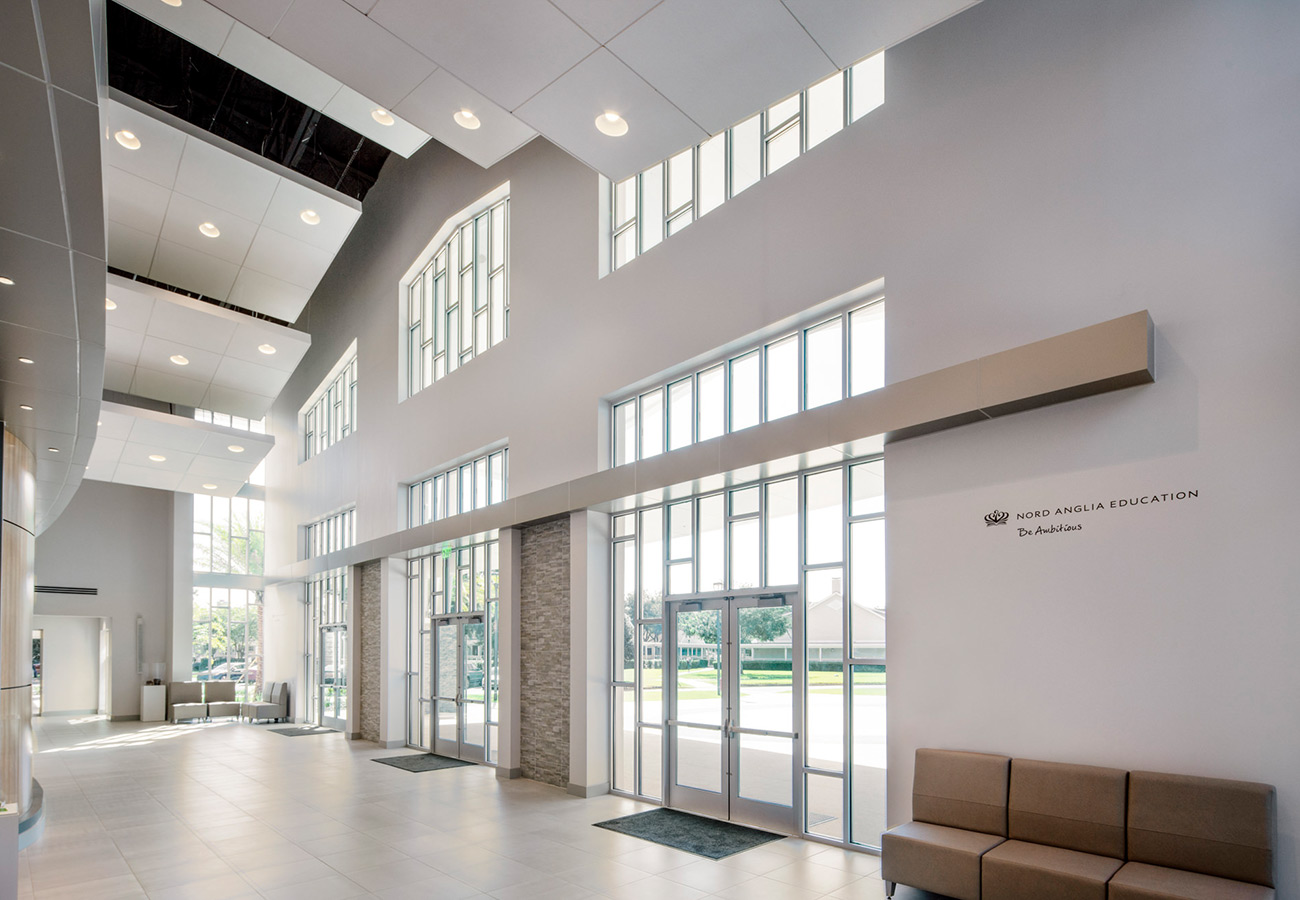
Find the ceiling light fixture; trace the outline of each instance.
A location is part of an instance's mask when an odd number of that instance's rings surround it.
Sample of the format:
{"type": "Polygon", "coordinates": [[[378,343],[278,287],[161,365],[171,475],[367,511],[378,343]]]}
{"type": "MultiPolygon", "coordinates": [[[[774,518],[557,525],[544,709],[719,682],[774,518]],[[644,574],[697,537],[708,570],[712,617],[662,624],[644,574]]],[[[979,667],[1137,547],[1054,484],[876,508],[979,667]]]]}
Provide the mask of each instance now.
{"type": "Polygon", "coordinates": [[[180,354],[172,354],[169,358],[172,363],[179,366],[184,366],[189,364],[188,358],[180,354]]]}
{"type": "Polygon", "coordinates": [[[470,109],[463,108],[454,114],[453,119],[460,126],[469,130],[477,130],[481,125],[481,121],[470,109]]]}
{"type": "Polygon", "coordinates": [[[29,365],[34,364],[34,360],[30,358],[24,357],[18,357],[18,362],[29,365]]]}
{"type": "Polygon", "coordinates": [[[51,447],[53,446],[47,448],[48,452],[55,453],[56,453],[60,452],[58,448],[56,447],[51,447]]]}
{"type": "Polygon", "coordinates": [[[129,150],[138,150],[141,146],[141,142],[137,136],[132,132],[125,129],[115,131],[114,137],[117,142],[123,147],[129,150]]]}
{"type": "Polygon", "coordinates": [[[258,350],[263,354],[268,355],[272,355],[276,353],[277,348],[276,348],[268,343],[264,343],[258,346],[258,350]]]}
{"type": "Polygon", "coordinates": [[[384,126],[392,126],[396,121],[389,111],[381,107],[372,110],[371,115],[376,122],[384,126]]]}
{"type": "Polygon", "coordinates": [[[221,232],[217,226],[211,222],[204,222],[199,227],[200,232],[207,237],[212,238],[219,237],[221,232]]]}
{"type": "Polygon", "coordinates": [[[115,310],[117,308],[117,304],[109,298],[105,298],[105,309],[109,311],[115,310]]]}
{"type": "Polygon", "coordinates": [[[321,220],[320,216],[315,210],[309,209],[305,209],[300,213],[300,217],[303,222],[309,225],[315,225],[319,224],[321,220]]]}
{"type": "Polygon", "coordinates": [[[245,449],[242,445],[233,444],[228,446],[228,450],[233,453],[243,453],[245,449]]]}
{"type": "Polygon", "coordinates": [[[161,462],[166,461],[166,457],[162,455],[158,454],[152,454],[147,457],[154,462],[161,462]]]}
{"type": "Polygon", "coordinates": [[[33,407],[29,405],[24,404],[20,404],[20,410],[27,411],[32,411],[33,407]]]}
{"type": "Polygon", "coordinates": [[[15,282],[10,277],[0,276],[0,285],[12,286],[15,282]]]}
{"type": "Polygon", "coordinates": [[[595,122],[596,128],[602,133],[608,136],[617,137],[625,135],[628,131],[629,126],[626,120],[616,112],[608,111],[596,117],[595,122]]]}
{"type": "Polygon", "coordinates": [[[173,7],[178,7],[182,6],[183,0],[161,0],[166,4],[173,7]]]}
{"type": "Polygon", "coordinates": [[[218,487],[216,484],[206,483],[201,486],[207,490],[214,490],[218,487]]]}

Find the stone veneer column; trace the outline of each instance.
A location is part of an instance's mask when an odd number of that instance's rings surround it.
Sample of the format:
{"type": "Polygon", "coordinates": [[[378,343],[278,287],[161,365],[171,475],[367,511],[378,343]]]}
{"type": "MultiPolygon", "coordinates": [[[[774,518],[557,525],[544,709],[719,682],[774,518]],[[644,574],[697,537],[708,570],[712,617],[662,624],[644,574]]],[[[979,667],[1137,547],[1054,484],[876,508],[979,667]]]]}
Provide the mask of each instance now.
{"type": "Polygon", "coordinates": [[[569,779],[570,706],[570,521],[567,516],[521,528],[520,567],[520,731],[519,754],[522,777],[568,789],[569,779]]]}
{"type": "Polygon", "coordinates": [[[21,814],[29,808],[32,791],[31,766],[32,744],[31,715],[32,668],[31,639],[34,598],[34,490],[35,460],[31,451],[5,428],[3,435],[3,459],[0,471],[0,504],[2,523],[0,538],[0,793],[5,801],[16,803],[21,814]]]}
{"type": "Polygon", "coordinates": [[[383,643],[382,611],[383,607],[382,578],[384,560],[375,560],[358,566],[360,588],[357,594],[357,631],[355,637],[358,661],[352,699],[357,707],[360,739],[377,743],[380,739],[380,725],[383,712],[382,683],[383,676],[381,667],[383,643]]]}

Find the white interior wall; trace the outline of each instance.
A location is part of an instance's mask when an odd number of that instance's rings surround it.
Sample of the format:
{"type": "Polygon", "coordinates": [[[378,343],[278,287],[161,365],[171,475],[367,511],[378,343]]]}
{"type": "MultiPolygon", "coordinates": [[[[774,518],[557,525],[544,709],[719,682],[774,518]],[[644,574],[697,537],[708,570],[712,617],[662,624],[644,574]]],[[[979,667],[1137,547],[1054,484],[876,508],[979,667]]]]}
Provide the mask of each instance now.
{"type": "Polygon", "coordinates": [[[888,52],[886,105],[616,273],[598,280],[596,176],[539,139],[487,172],[432,144],[410,160],[391,159],[358,226],[302,317],[314,346],[274,409],[268,550],[271,569],[292,560],[296,525],[355,501],[362,541],[399,529],[398,483],[501,437],[510,440],[512,494],[535,490],[595,470],[600,397],[816,303],[883,276],[889,300],[888,374],[893,381],[1148,307],[1158,328],[1158,383],[889,446],[890,821],[907,818],[913,749],[933,745],[1269,781],[1280,786],[1280,898],[1297,897],[1300,714],[1292,696],[1297,569],[1287,505],[1300,486],[1288,456],[1297,439],[1297,313],[1300,113],[1300,7],[1280,0],[1243,4],[1180,0],[1076,4],[989,0],[888,52]],[[445,218],[508,178],[512,182],[511,337],[414,399],[397,403],[398,279],[445,218]],[[295,413],[353,337],[360,343],[360,426],[356,435],[298,466],[295,413]],[[1022,539],[983,524],[984,513],[1093,502],[1191,488],[1201,493],[1193,504],[1079,515],[1084,531],[1022,539]]]}
{"type": "Polygon", "coordinates": [[[38,615],[33,617],[33,629],[42,630],[42,715],[95,712],[99,703],[99,645],[100,619],[91,617],[38,615]]]}
{"type": "Polygon", "coordinates": [[[110,713],[117,718],[139,716],[139,688],[143,680],[136,667],[136,617],[144,616],[144,660],[165,660],[170,649],[166,626],[171,614],[172,519],[173,493],[88,480],[81,485],[69,506],[36,541],[36,580],[37,584],[99,588],[96,596],[37,593],[34,606],[36,615],[105,617],[111,623],[112,651],[110,713]]]}

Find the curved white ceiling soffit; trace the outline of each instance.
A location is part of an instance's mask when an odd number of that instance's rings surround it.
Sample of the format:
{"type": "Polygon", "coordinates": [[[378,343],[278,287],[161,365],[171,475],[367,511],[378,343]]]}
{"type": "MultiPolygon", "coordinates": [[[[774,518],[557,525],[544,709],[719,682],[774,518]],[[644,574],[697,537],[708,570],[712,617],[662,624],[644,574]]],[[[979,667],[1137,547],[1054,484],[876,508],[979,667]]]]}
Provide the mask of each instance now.
{"type": "Polygon", "coordinates": [[[105,352],[105,233],[102,195],[100,102],[106,81],[93,53],[103,7],[89,2],[52,4],[13,0],[0,18],[6,33],[0,49],[0,107],[5,133],[0,145],[7,177],[0,178],[0,277],[11,283],[0,282],[0,414],[8,427],[36,456],[36,530],[38,534],[65,508],[81,482],[95,437],[102,394],[105,352]]]}
{"type": "Polygon", "coordinates": [[[175,8],[158,0],[119,0],[123,5],[397,153],[407,157],[431,137],[486,168],[539,134],[615,181],[691,146],[830,74],[960,12],[979,0],[708,0],[325,0],[190,0],[175,8]],[[630,124],[626,136],[611,139],[594,130],[594,118],[613,109],[630,124]],[[393,123],[385,126],[372,116],[378,110],[388,113],[393,123]]]}

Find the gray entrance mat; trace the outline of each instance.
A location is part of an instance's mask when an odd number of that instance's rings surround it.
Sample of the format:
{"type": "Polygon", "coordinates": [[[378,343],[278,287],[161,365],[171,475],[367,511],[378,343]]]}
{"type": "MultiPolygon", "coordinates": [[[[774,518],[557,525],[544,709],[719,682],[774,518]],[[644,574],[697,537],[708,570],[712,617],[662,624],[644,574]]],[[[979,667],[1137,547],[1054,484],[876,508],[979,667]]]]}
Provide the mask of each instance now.
{"type": "Polygon", "coordinates": [[[422,772],[474,765],[474,763],[428,753],[372,759],[372,761],[412,772],[422,772]]]}
{"type": "Polygon", "coordinates": [[[338,734],[339,732],[326,728],[314,726],[307,726],[305,727],[275,728],[268,729],[270,732],[288,736],[300,736],[324,734],[338,734]]]}
{"type": "Polygon", "coordinates": [[[599,827],[685,851],[714,860],[721,859],[769,842],[782,839],[786,836],[730,823],[722,822],[672,809],[661,808],[593,824],[599,827]]]}

